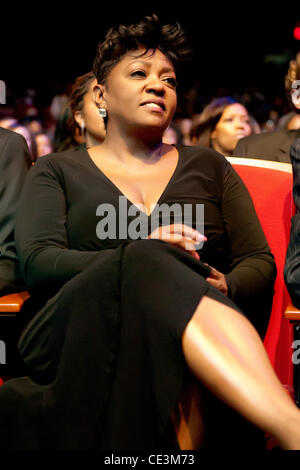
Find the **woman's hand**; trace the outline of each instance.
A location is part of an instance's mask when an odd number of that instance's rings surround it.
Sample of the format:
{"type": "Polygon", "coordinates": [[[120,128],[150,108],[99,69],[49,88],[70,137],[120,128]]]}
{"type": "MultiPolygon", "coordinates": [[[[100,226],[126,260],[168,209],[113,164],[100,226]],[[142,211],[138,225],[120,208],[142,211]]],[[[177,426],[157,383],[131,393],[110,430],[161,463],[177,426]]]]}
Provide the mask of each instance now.
{"type": "Polygon", "coordinates": [[[203,243],[207,238],[196,230],[186,225],[182,224],[174,224],[170,225],[164,226],[159,227],[151,233],[148,237],[148,239],[159,239],[167,242],[177,246],[187,251],[195,258],[199,260],[200,258],[196,250],[196,246],[203,243]]]}
{"type": "Polygon", "coordinates": [[[211,271],[209,275],[206,280],[213,286],[219,290],[226,295],[228,295],[228,288],[226,280],[225,275],[214,268],[210,266],[211,270],[211,271]]]}

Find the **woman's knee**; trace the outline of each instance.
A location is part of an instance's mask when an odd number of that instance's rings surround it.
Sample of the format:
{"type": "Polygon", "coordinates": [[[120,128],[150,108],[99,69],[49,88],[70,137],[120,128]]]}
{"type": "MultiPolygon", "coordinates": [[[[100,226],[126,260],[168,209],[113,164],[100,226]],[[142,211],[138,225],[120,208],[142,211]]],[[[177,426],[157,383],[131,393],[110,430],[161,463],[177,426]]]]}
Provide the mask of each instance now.
{"type": "Polygon", "coordinates": [[[141,270],[143,272],[152,268],[162,268],[165,263],[166,257],[174,247],[163,241],[155,239],[152,240],[148,239],[141,239],[130,243],[126,246],[124,250],[123,261],[123,267],[129,270],[133,269],[136,272],[141,270]]]}

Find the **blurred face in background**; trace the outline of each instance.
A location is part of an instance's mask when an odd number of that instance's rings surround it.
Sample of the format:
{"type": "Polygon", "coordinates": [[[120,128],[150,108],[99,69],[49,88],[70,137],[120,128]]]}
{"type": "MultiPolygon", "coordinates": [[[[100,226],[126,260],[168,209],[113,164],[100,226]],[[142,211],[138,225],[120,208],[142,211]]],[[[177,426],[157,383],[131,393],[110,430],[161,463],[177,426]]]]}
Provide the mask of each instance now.
{"type": "Polygon", "coordinates": [[[30,152],[32,152],[32,137],[30,131],[24,126],[20,124],[19,124],[17,120],[13,118],[5,118],[1,120],[0,121],[0,127],[2,127],[11,130],[20,134],[24,137],[27,143],[30,152]]]}
{"type": "Polygon", "coordinates": [[[37,157],[40,157],[50,153],[52,153],[53,149],[52,144],[50,137],[46,134],[44,133],[40,133],[35,136],[35,138],[37,149],[37,157]]]}
{"type": "Polygon", "coordinates": [[[17,119],[13,118],[4,118],[0,120],[0,127],[7,128],[5,129],[9,129],[13,126],[18,124],[18,123],[17,119]]]}
{"type": "Polygon", "coordinates": [[[242,138],[251,134],[252,132],[249,115],[245,107],[238,103],[234,103],[234,104],[227,106],[223,112],[214,130],[211,135],[211,139],[212,147],[217,151],[226,156],[232,155],[238,141],[242,138]]]}
{"type": "Polygon", "coordinates": [[[178,140],[178,137],[175,131],[175,130],[170,127],[168,127],[164,132],[162,140],[163,140],[163,142],[170,145],[177,144],[178,140]]]}

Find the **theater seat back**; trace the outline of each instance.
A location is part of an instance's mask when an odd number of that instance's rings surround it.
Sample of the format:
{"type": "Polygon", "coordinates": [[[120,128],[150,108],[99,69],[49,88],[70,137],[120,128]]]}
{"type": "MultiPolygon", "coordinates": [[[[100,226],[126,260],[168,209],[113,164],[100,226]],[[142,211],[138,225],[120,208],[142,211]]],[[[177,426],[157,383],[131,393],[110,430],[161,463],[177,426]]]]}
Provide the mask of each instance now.
{"type": "Polygon", "coordinates": [[[284,317],[284,311],[290,300],[284,281],[283,272],[287,247],[289,242],[291,217],[295,212],[292,194],[293,177],[291,164],[253,159],[232,157],[228,159],[244,182],[251,196],[265,235],[275,259],[277,270],[277,277],[275,283],[275,291],[271,316],[264,341],[269,357],[279,378],[283,384],[292,385],[293,381],[293,367],[291,359],[292,350],[291,349],[293,334],[290,324],[284,317]]]}

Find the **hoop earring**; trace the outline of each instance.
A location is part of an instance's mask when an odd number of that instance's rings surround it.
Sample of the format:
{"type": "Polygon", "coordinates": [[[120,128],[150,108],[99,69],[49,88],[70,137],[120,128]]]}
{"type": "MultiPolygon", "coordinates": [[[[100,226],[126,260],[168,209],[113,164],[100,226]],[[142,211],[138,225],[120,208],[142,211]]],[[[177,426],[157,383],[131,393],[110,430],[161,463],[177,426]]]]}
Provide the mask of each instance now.
{"type": "Polygon", "coordinates": [[[107,112],[105,108],[99,108],[98,111],[100,116],[104,118],[107,116],[107,112]]]}
{"type": "Polygon", "coordinates": [[[85,130],[85,126],[83,123],[81,126],[81,134],[84,135],[85,130]]]}

